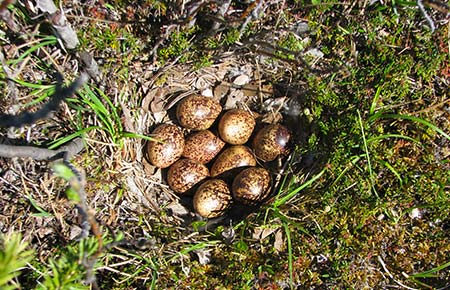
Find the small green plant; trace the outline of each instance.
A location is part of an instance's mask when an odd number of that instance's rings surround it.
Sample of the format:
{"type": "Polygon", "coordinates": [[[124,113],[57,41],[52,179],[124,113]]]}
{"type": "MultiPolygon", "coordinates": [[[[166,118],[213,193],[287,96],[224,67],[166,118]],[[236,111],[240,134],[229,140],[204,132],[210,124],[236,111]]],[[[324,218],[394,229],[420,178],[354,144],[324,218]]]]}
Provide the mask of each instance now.
{"type": "Polygon", "coordinates": [[[62,249],[60,254],[54,257],[49,259],[48,264],[44,271],[43,277],[39,281],[37,289],[41,290],[75,289],[74,290],[90,289],[90,286],[85,285],[87,273],[87,268],[85,264],[88,258],[96,253],[98,247],[98,243],[97,239],[92,237],[93,238],[83,239],[74,245],[70,245],[62,249]]]}
{"type": "MultiPolygon", "coordinates": [[[[307,181],[299,186],[293,189],[289,189],[289,187],[285,187],[289,190],[282,190],[277,196],[275,200],[271,206],[275,209],[279,208],[281,206],[286,204],[293,198],[301,191],[311,185],[317,180],[326,172],[326,168],[324,168],[324,169],[307,181]]],[[[286,181],[286,177],[284,180],[283,178],[282,189],[284,186],[286,181]]]]}
{"type": "MultiPolygon", "coordinates": [[[[47,49],[58,43],[57,42],[57,38],[53,36],[41,36],[39,35],[25,47],[17,51],[19,55],[15,58],[5,61],[5,67],[7,67],[13,72],[22,70],[22,67],[27,64],[31,66],[35,66],[39,71],[45,71],[50,69],[51,65],[48,61],[41,58],[36,57],[37,52],[43,53],[47,49]]],[[[28,97],[32,99],[24,104],[23,108],[27,109],[46,100],[51,95],[55,92],[55,84],[50,84],[40,80],[35,83],[25,79],[21,75],[17,75],[9,73],[8,76],[10,81],[14,82],[18,90],[26,90],[28,93],[28,97]]],[[[1,77],[2,79],[6,78],[2,70],[1,77]]]]}
{"type": "Polygon", "coordinates": [[[190,56],[192,56],[192,52],[188,51],[192,45],[191,41],[195,32],[198,31],[198,27],[195,26],[185,31],[174,32],[170,35],[169,40],[169,44],[165,47],[160,48],[158,51],[158,56],[160,60],[164,63],[170,59],[179,57],[179,61],[183,63],[190,59],[190,56]]]}
{"type": "Polygon", "coordinates": [[[290,181],[286,175],[281,182],[280,190],[277,195],[274,202],[267,207],[264,220],[267,221],[271,215],[276,220],[280,220],[286,237],[287,258],[288,258],[287,262],[289,274],[290,288],[294,290],[294,271],[293,260],[294,262],[293,245],[291,231],[295,229],[306,234],[309,234],[301,225],[292,220],[284,214],[281,207],[289,205],[290,201],[294,199],[301,191],[311,186],[315,182],[321,178],[326,171],[326,167],[324,169],[305,182],[299,185],[294,182],[292,178],[290,181]]]}
{"type": "Polygon", "coordinates": [[[86,198],[82,180],[75,169],[67,164],[61,163],[54,163],[53,168],[56,175],[62,178],[69,183],[69,187],[66,192],[68,199],[74,204],[78,205],[78,210],[83,218],[85,223],[89,224],[90,228],[94,236],[86,237],[82,237],[79,242],[60,249],[61,252],[49,260],[47,265],[43,270],[43,276],[40,280],[37,289],[46,289],[50,290],[65,289],[91,289],[87,284],[91,284],[96,282],[94,272],[97,265],[99,256],[103,249],[104,240],[96,222],[86,203],[86,198]]]}
{"type": "Polygon", "coordinates": [[[290,31],[289,33],[283,36],[277,43],[279,47],[285,49],[282,51],[277,51],[277,53],[280,57],[285,56],[283,57],[291,60],[295,59],[295,54],[304,51],[305,49],[308,45],[309,44],[307,39],[305,40],[302,39],[290,31]]]}
{"type": "Polygon", "coordinates": [[[438,133],[450,141],[450,135],[448,134],[437,126],[430,122],[422,118],[417,117],[403,114],[389,114],[377,113],[371,117],[371,120],[382,119],[397,119],[413,121],[423,125],[438,133]]]}
{"type": "Polygon", "coordinates": [[[32,260],[33,256],[33,251],[26,249],[28,245],[27,243],[22,241],[22,238],[20,234],[13,233],[8,235],[0,235],[0,289],[6,290],[19,288],[18,284],[14,282],[14,278],[16,278],[20,273],[21,268],[27,265],[26,264],[32,260]]]}
{"type": "Polygon", "coordinates": [[[154,139],[144,135],[125,131],[120,116],[120,110],[103,91],[97,88],[86,85],[83,89],[78,92],[79,98],[68,98],[67,101],[72,108],[75,109],[78,116],[76,126],[77,131],[67,136],[58,139],[51,143],[50,149],[56,148],[69,141],[75,138],[82,136],[90,131],[97,130],[104,132],[108,137],[110,142],[122,148],[124,138],[140,138],[148,140],[152,140],[154,139]],[[85,120],[83,117],[87,112],[92,112],[96,122],[94,123],[85,120]]]}
{"type": "Polygon", "coordinates": [[[28,82],[18,79],[16,79],[12,80],[23,88],[33,89],[32,90],[29,94],[31,96],[37,96],[33,100],[25,104],[24,103],[24,108],[28,108],[41,102],[45,100],[50,96],[54,94],[55,90],[55,85],[41,84],[37,84],[28,82]]]}
{"type": "Polygon", "coordinates": [[[69,187],[66,192],[67,198],[72,202],[77,203],[81,202],[80,191],[83,191],[81,182],[76,175],[74,171],[65,164],[63,163],[55,163],[52,168],[56,175],[62,178],[69,183],[69,187]]]}
{"type": "Polygon", "coordinates": [[[97,51],[110,51],[115,57],[115,61],[120,63],[125,66],[128,66],[129,61],[141,53],[143,45],[140,39],[136,37],[137,36],[128,32],[127,29],[116,25],[112,25],[101,28],[97,25],[84,32],[80,39],[81,45],[83,47],[88,47],[93,45],[97,51]]]}
{"type": "Polygon", "coordinates": [[[35,52],[42,48],[43,48],[57,44],[58,39],[54,36],[37,36],[35,40],[30,43],[30,47],[23,52],[20,56],[14,59],[6,61],[7,65],[14,67],[20,65],[22,61],[25,61],[27,57],[29,57],[33,56],[35,52]]]}

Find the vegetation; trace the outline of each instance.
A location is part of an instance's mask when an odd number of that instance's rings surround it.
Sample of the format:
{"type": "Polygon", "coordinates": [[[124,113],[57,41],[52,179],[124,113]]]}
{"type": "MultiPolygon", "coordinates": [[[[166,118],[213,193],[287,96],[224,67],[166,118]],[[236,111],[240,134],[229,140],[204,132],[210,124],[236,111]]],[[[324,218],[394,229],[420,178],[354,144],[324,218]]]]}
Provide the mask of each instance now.
{"type": "Polygon", "coordinates": [[[52,31],[49,21],[19,2],[0,8],[11,13],[0,25],[2,67],[0,71],[1,107],[5,112],[16,114],[24,109],[35,111],[52,97],[60,81],[58,74],[71,81],[81,70],[80,52],[89,51],[100,66],[100,72],[71,97],[49,118],[21,128],[0,128],[0,137],[13,145],[25,144],[54,149],[78,137],[83,137],[85,149],[70,161],[82,178],[65,167],[27,159],[0,159],[0,205],[1,209],[0,289],[279,289],[364,289],[398,287],[413,289],[443,289],[450,285],[450,105],[449,97],[450,71],[448,3],[425,1],[425,14],[416,6],[423,1],[340,1],[230,1],[230,7],[199,1],[186,1],[178,7],[171,1],[148,0],[139,5],[131,1],[108,1],[89,6],[67,0],[62,5],[81,42],[76,51],[66,51],[52,31]],[[233,212],[221,222],[213,223],[197,218],[183,199],[175,197],[166,187],[160,173],[146,163],[142,150],[151,128],[162,121],[171,120],[173,104],[181,94],[209,89],[217,94],[220,86],[228,88],[222,100],[228,103],[231,95],[244,100],[251,90],[258,101],[250,105],[261,114],[281,111],[283,121],[294,133],[292,153],[283,160],[285,168],[271,200],[256,210],[239,214],[233,212]],[[239,86],[233,81],[242,74],[250,77],[249,83],[239,86]],[[96,220],[87,228],[82,212],[96,220]],[[437,28],[432,33],[429,18],[437,28]]]}

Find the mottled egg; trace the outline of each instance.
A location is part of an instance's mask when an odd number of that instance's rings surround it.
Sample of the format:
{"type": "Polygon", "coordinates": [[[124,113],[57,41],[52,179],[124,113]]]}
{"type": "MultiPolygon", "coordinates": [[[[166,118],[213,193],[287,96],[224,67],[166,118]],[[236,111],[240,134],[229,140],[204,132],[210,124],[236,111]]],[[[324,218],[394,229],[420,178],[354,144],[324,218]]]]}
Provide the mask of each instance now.
{"type": "Polygon", "coordinates": [[[266,169],[258,167],[251,167],[245,169],[238,174],[233,181],[232,186],[232,193],[235,200],[244,204],[250,205],[254,205],[263,200],[269,194],[269,190],[271,185],[271,178],[269,173],[266,169]]]}
{"type": "Polygon", "coordinates": [[[162,124],[157,127],[151,134],[155,141],[149,141],[147,145],[147,156],[150,162],[155,166],[160,168],[164,168],[168,167],[181,157],[184,147],[184,137],[181,128],[175,125],[169,124],[162,124]]]}
{"type": "Polygon", "coordinates": [[[251,113],[245,110],[241,109],[233,109],[226,112],[221,118],[219,122],[218,127],[219,134],[222,140],[230,144],[237,145],[246,143],[249,139],[252,133],[256,123],[254,118],[251,113]]]}
{"type": "Polygon", "coordinates": [[[230,205],[232,201],[232,198],[227,184],[223,180],[217,179],[210,179],[201,184],[194,195],[193,200],[194,209],[197,213],[203,217],[208,218],[212,218],[217,217],[224,214],[224,213],[230,205]]]}
{"type": "Polygon", "coordinates": [[[188,159],[180,159],[170,166],[167,175],[167,182],[170,188],[177,193],[182,194],[186,193],[188,191],[201,181],[209,176],[209,172],[208,168],[204,165],[195,161],[188,159]]]}
{"type": "Polygon", "coordinates": [[[264,161],[271,161],[281,154],[285,153],[287,149],[287,145],[289,141],[290,137],[290,133],[287,128],[280,124],[271,124],[264,127],[257,133],[253,141],[253,149],[256,156],[260,159],[264,161]]]}
{"type": "Polygon", "coordinates": [[[213,99],[209,97],[198,95],[191,95],[181,100],[177,106],[176,113],[177,118],[180,125],[186,128],[194,130],[204,130],[209,128],[214,122],[219,115],[222,109],[221,105],[213,99]]]}
{"type": "Polygon", "coordinates": [[[221,139],[208,130],[202,130],[191,135],[186,138],[185,143],[184,151],[182,155],[187,158],[194,160],[200,163],[207,163],[210,161],[221,151],[225,144],[221,139]]]}
{"type": "Polygon", "coordinates": [[[226,149],[221,153],[219,155],[213,164],[210,172],[212,177],[217,176],[225,172],[235,168],[247,166],[256,166],[256,160],[253,153],[247,146],[241,145],[235,145],[226,149]]]}

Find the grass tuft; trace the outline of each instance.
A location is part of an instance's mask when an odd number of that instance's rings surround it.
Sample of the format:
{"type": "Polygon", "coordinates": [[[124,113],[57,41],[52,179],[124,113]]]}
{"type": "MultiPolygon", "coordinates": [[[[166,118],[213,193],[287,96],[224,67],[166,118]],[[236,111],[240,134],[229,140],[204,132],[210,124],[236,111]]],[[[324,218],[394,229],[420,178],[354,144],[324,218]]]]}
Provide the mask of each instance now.
{"type": "Polygon", "coordinates": [[[28,244],[22,240],[22,236],[19,234],[15,234],[3,235],[3,233],[0,237],[0,287],[5,290],[10,289],[15,289],[20,287],[16,279],[19,275],[21,270],[25,267],[27,263],[31,261],[33,257],[33,250],[27,250],[28,244]]]}

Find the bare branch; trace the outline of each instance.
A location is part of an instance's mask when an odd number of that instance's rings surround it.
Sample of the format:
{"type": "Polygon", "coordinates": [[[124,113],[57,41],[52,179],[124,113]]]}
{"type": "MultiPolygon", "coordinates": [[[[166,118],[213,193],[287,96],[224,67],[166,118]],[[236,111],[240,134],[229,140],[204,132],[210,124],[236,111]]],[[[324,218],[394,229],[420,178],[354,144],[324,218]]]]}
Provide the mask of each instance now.
{"type": "Polygon", "coordinates": [[[90,231],[97,240],[97,249],[93,254],[83,253],[82,259],[82,263],[86,270],[86,274],[85,283],[91,285],[91,288],[95,290],[100,289],[98,286],[94,268],[97,260],[104,248],[102,235],[103,236],[100,226],[96,220],[95,215],[95,211],[90,208],[87,201],[87,197],[85,189],[86,179],[84,173],[79,171],[65,156],[61,163],[71,170],[74,176],[65,179],[69,182],[70,188],[76,192],[78,196],[78,200],[75,205],[76,208],[81,218],[81,226],[83,230],[79,238],[80,240],[87,238],[90,231]]]}
{"type": "Polygon", "coordinates": [[[18,90],[13,80],[14,76],[11,71],[6,62],[6,60],[4,56],[2,51],[0,51],[0,60],[3,70],[7,77],[8,78],[7,82],[8,88],[8,97],[12,97],[13,101],[17,100],[18,90]]]}
{"type": "Polygon", "coordinates": [[[426,10],[422,2],[422,0],[417,0],[417,5],[422,14],[427,21],[430,27],[432,33],[433,32],[434,32],[436,28],[436,27],[433,20],[426,10]]]}
{"type": "Polygon", "coordinates": [[[97,82],[99,82],[102,77],[102,74],[99,68],[99,65],[90,53],[86,51],[82,51],[78,53],[80,58],[84,66],[84,70],[88,73],[91,78],[97,82]]]}
{"type": "Polygon", "coordinates": [[[74,49],[78,46],[79,42],[79,40],[76,33],[68,22],[62,10],[61,13],[56,13],[52,15],[51,20],[52,26],[54,30],[56,35],[63,41],[64,45],[67,49],[74,49]]]}
{"type": "Polygon", "coordinates": [[[82,138],[78,138],[65,145],[56,150],[53,150],[31,146],[26,146],[10,145],[0,144],[0,157],[10,158],[17,157],[21,158],[25,158],[29,157],[35,160],[46,160],[51,161],[62,158],[69,160],[72,157],[80,152],[84,148],[84,144],[82,138]]]}
{"type": "Polygon", "coordinates": [[[19,26],[16,22],[13,16],[9,10],[7,9],[8,5],[12,4],[16,1],[12,0],[5,0],[0,3],[0,20],[3,20],[12,31],[17,32],[19,31],[19,26]]]}
{"type": "Polygon", "coordinates": [[[49,19],[57,37],[63,42],[65,48],[70,49],[74,49],[79,45],[79,40],[76,33],[68,22],[66,17],[62,8],[58,10],[58,9],[52,0],[37,0],[37,6],[40,11],[44,12],[49,14],[49,19]]]}

